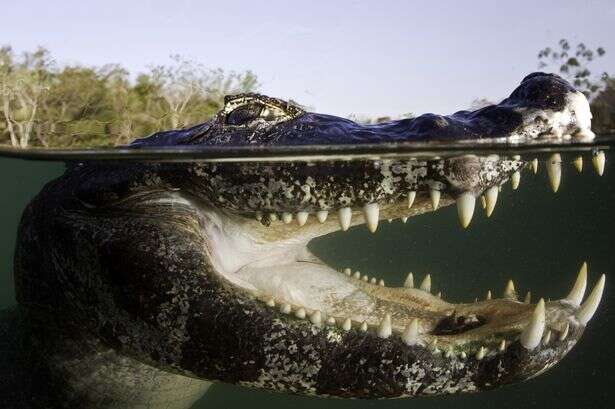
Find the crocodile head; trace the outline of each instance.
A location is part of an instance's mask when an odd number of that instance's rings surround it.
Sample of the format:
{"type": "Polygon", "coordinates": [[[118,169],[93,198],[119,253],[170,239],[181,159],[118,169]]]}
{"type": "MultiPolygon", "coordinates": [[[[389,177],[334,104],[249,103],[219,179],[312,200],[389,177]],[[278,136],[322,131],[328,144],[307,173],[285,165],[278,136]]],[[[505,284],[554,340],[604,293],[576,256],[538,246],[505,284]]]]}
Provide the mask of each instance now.
{"type": "MultiPolygon", "coordinates": [[[[302,160],[269,162],[109,163],[84,163],[71,166],[63,177],[49,184],[27,209],[21,224],[16,263],[18,298],[22,308],[35,311],[42,306],[62,315],[62,324],[151,366],[187,376],[293,393],[354,398],[384,398],[480,391],[534,377],[560,361],[576,343],[599,305],[605,281],[603,275],[584,301],[588,270],[584,264],[568,296],[555,301],[518,299],[512,281],[501,298],[455,304],[431,293],[430,276],[415,284],[410,274],[402,287],[389,287],[382,280],[349,270],[338,271],[314,256],[306,247],[312,239],[363,224],[374,233],[381,220],[413,217],[456,203],[462,227],[470,223],[477,199],[483,201],[488,216],[494,210],[500,186],[510,180],[515,184],[522,169],[536,165],[519,157],[466,155],[441,158],[393,157],[377,159],[302,160]]],[[[395,142],[502,138],[522,143],[549,138],[592,138],[587,100],[556,75],[532,74],[502,104],[446,116],[429,115],[367,127],[336,117],[305,112],[293,104],[253,93],[227,98],[225,108],[211,121],[187,130],[163,132],[135,142],[133,148],[187,145],[267,145],[395,142]]],[[[555,186],[560,164],[556,157],[547,166],[555,186]]]]}

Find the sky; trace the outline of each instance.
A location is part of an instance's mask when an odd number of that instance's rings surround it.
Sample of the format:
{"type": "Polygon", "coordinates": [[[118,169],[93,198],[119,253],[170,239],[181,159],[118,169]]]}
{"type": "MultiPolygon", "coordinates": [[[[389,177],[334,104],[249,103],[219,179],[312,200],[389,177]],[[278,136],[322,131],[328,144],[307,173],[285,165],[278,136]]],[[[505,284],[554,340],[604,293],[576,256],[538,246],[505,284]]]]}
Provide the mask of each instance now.
{"type": "Polygon", "coordinates": [[[11,45],[18,52],[44,46],[51,51],[58,64],[100,65],[117,62],[134,73],[146,71],[149,65],[169,63],[171,53],[199,61],[209,67],[240,71],[250,69],[258,75],[261,92],[271,96],[294,100],[319,112],[340,115],[374,116],[432,112],[449,113],[469,107],[475,98],[485,98],[496,101],[508,95],[526,74],[537,70],[537,52],[546,46],[556,46],[559,39],[566,38],[573,44],[581,41],[592,47],[604,46],[608,54],[591,65],[593,72],[615,72],[615,1],[494,1],[375,1],[297,0],[289,1],[105,0],[23,0],[17,1],[1,0],[0,43],[11,45]]]}

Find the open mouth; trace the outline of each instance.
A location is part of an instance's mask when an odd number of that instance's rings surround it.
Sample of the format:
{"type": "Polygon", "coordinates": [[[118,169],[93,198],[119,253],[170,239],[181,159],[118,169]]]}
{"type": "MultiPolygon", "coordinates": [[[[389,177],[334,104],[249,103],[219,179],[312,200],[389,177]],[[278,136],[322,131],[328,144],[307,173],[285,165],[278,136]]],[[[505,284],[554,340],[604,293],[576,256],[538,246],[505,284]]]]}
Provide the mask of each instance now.
{"type": "MultiPolygon", "coordinates": [[[[488,216],[494,211],[500,187],[510,181],[514,189],[518,187],[522,170],[536,170],[538,161],[524,161],[520,157],[470,156],[428,160],[391,160],[302,165],[296,163],[255,166],[228,165],[234,169],[213,169],[205,165],[194,172],[216,179],[214,174],[234,175],[217,181],[215,195],[216,207],[198,203],[209,256],[215,270],[228,285],[246,292],[267,306],[269,313],[287,325],[307,325],[341,340],[347,334],[379,338],[382,343],[393,340],[426,356],[437,357],[452,366],[498,361],[508,373],[500,382],[531,378],[558,362],[575,344],[598,307],[605,283],[605,275],[600,277],[586,298],[587,264],[583,264],[567,296],[558,300],[531,300],[531,296],[519,297],[511,280],[500,298],[488,291],[486,299],[465,303],[451,303],[432,293],[430,275],[420,278],[409,274],[402,287],[390,287],[382,280],[347,268],[339,272],[315,257],[306,247],[311,239],[362,224],[374,233],[382,220],[409,218],[456,203],[461,226],[468,227],[475,209],[482,207],[488,216]]],[[[552,189],[556,191],[560,185],[562,160],[556,153],[545,163],[552,189]]],[[[604,154],[600,152],[593,155],[594,166],[600,174],[604,168],[604,154]]]]}

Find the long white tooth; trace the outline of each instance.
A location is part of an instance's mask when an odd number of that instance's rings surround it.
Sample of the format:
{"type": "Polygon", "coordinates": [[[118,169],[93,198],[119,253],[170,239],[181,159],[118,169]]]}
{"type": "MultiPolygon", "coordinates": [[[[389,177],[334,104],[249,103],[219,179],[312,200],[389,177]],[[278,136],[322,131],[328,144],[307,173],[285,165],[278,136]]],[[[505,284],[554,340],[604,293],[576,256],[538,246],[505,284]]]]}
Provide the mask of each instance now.
{"type": "Polygon", "coordinates": [[[409,288],[414,288],[414,282],[413,273],[410,272],[407,276],[403,285],[404,287],[409,288]]]}
{"type": "Polygon", "coordinates": [[[537,347],[540,343],[545,327],[545,306],[544,299],[541,298],[535,308],[528,324],[521,334],[520,338],[520,342],[524,348],[531,350],[537,347]]]}
{"type": "Polygon", "coordinates": [[[502,340],[499,345],[498,351],[499,350],[500,352],[504,352],[506,348],[506,341],[504,340],[502,340]]]}
{"type": "Polygon", "coordinates": [[[342,325],[342,329],[346,331],[349,331],[352,327],[352,323],[350,318],[346,318],[342,325]]]}
{"type": "Polygon", "coordinates": [[[553,192],[557,192],[559,188],[561,181],[561,155],[556,153],[551,155],[547,162],[547,171],[550,183],[551,188],[553,192]]]}
{"type": "Polygon", "coordinates": [[[345,268],[343,271],[346,276],[351,276],[352,272],[353,271],[349,268],[345,268]]]}
{"type": "Polygon", "coordinates": [[[530,304],[531,300],[531,291],[528,291],[526,294],[525,298],[524,299],[524,303],[526,304],[530,304]]]}
{"type": "Polygon", "coordinates": [[[287,212],[284,212],[282,215],[282,221],[286,224],[290,224],[292,221],[292,214],[287,212]]]}
{"type": "Polygon", "coordinates": [[[338,215],[339,221],[342,231],[346,231],[350,227],[352,215],[352,211],[350,207],[339,208],[338,215]]]}
{"type": "Polygon", "coordinates": [[[316,211],[316,215],[317,219],[321,224],[325,222],[328,216],[328,211],[324,210],[322,210],[317,212],[316,211]]]}
{"type": "Polygon", "coordinates": [[[536,158],[534,158],[530,163],[531,168],[534,174],[537,174],[538,170],[538,159],[536,158]]]}
{"type": "Polygon", "coordinates": [[[491,300],[492,298],[492,294],[490,290],[487,291],[486,300],[491,300]]]}
{"type": "Polygon", "coordinates": [[[484,195],[482,195],[480,196],[481,202],[481,207],[484,209],[488,208],[487,207],[487,203],[484,195]]]}
{"type": "Polygon", "coordinates": [[[365,332],[368,330],[368,325],[366,321],[363,321],[360,327],[360,331],[365,332]]]}
{"type": "Polygon", "coordinates": [[[430,274],[427,274],[421,283],[419,288],[424,291],[429,292],[431,291],[431,278],[430,274]]]}
{"type": "Polygon", "coordinates": [[[475,207],[476,197],[470,192],[465,192],[457,198],[457,207],[459,220],[463,228],[467,228],[471,222],[475,207]]]}
{"type": "Polygon", "coordinates": [[[322,315],[320,311],[318,309],[311,314],[309,318],[312,323],[313,324],[319,326],[322,324],[322,315]]]}
{"type": "Polygon", "coordinates": [[[564,329],[560,334],[559,339],[560,341],[564,341],[567,337],[569,332],[569,324],[567,323],[565,328],[564,329]]]}
{"type": "Polygon", "coordinates": [[[390,314],[386,314],[384,318],[380,323],[377,333],[378,337],[387,339],[392,333],[391,318],[390,314]]]}
{"type": "Polygon", "coordinates": [[[513,280],[509,280],[504,290],[504,298],[505,298],[513,300],[517,300],[517,295],[515,289],[513,280]]]}
{"type": "Polygon", "coordinates": [[[408,326],[406,327],[401,336],[402,341],[409,346],[418,344],[420,340],[419,337],[419,323],[417,318],[414,318],[408,326]]]}
{"type": "Polygon", "coordinates": [[[595,171],[599,174],[597,175],[602,176],[604,172],[605,165],[606,159],[605,154],[603,151],[599,151],[592,157],[592,161],[595,171]]]}
{"type": "Polygon", "coordinates": [[[295,312],[295,316],[298,318],[303,319],[306,317],[306,313],[305,309],[301,307],[295,312]]]}
{"type": "Polygon", "coordinates": [[[494,209],[497,202],[498,194],[499,190],[497,186],[493,186],[486,190],[484,197],[485,197],[486,205],[485,210],[487,218],[488,217],[490,217],[494,209]]]}
{"type": "Polygon", "coordinates": [[[518,189],[520,182],[521,175],[519,171],[516,171],[512,174],[511,179],[511,185],[513,190],[514,190],[518,189]]]}
{"type": "Polygon", "coordinates": [[[275,307],[275,300],[273,298],[269,298],[266,303],[267,306],[271,307],[275,307]]]}
{"type": "Polygon", "coordinates": [[[588,263],[584,262],[581,267],[578,274],[577,278],[571,290],[566,299],[578,307],[580,305],[583,299],[586,290],[587,280],[587,264],[588,263]]]}
{"type": "Polygon", "coordinates": [[[475,356],[475,357],[477,360],[481,360],[485,357],[486,353],[486,348],[482,346],[481,346],[475,356]]]}
{"type": "Polygon", "coordinates": [[[301,226],[305,225],[307,221],[309,214],[310,213],[303,211],[299,211],[296,216],[298,225],[301,226]]]}
{"type": "Polygon", "coordinates": [[[379,219],[379,207],[377,203],[369,203],[364,206],[363,211],[369,231],[373,233],[377,230],[379,219]]]}
{"type": "Polygon", "coordinates": [[[576,170],[580,173],[582,172],[583,166],[583,160],[582,156],[578,156],[573,160],[573,164],[576,170]]]}
{"type": "Polygon", "coordinates": [[[416,191],[410,191],[408,194],[408,208],[411,208],[415,200],[416,196],[416,191]]]}
{"type": "Polygon", "coordinates": [[[402,222],[405,223],[407,222],[408,218],[409,217],[401,217],[402,222]]]}
{"type": "Polygon", "coordinates": [[[291,311],[291,305],[286,303],[285,303],[281,305],[280,310],[281,312],[285,314],[289,314],[291,311]]]}
{"type": "Polygon", "coordinates": [[[605,282],[605,276],[603,273],[600,278],[590,294],[589,295],[584,303],[580,307],[576,314],[577,318],[581,324],[586,325],[594,315],[600,303],[604,288],[605,282]]]}
{"type": "Polygon", "coordinates": [[[440,191],[435,189],[431,189],[430,192],[430,197],[432,205],[432,207],[434,211],[438,209],[441,195],[440,191]]]}

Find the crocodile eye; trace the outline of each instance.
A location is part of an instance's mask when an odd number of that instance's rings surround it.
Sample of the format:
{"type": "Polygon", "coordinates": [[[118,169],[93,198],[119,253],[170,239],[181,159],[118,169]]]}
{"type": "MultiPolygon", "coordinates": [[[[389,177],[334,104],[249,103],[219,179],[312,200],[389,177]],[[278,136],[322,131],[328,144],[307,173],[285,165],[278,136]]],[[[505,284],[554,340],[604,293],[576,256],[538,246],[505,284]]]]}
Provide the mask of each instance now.
{"type": "Polygon", "coordinates": [[[226,125],[244,125],[258,118],[263,110],[264,106],[260,104],[253,103],[245,105],[239,107],[227,114],[226,121],[226,125]]]}

